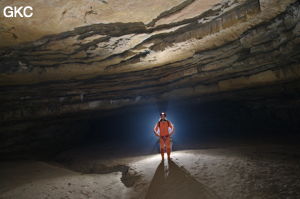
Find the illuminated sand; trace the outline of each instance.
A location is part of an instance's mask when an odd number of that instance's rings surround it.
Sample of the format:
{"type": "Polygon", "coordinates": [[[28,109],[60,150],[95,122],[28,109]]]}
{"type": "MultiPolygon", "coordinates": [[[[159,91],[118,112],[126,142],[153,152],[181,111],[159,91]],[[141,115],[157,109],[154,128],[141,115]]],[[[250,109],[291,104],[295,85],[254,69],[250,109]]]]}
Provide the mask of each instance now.
{"type": "Polygon", "coordinates": [[[299,187],[300,163],[295,157],[300,155],[299,149],[291,147],[275,146],[262,147],[258,146],[255,147],[242,147],[234,148],[178,151],[173,153],[173,161],[161,163],[159,155],[152,155],[124,158],[108,158],[102,159],[98,157],[95,151],[84,156],[76,153],[63,160],[63,153],[59,159],[65,168],[58,164],[32,161],[12,162],[2,162],[0,172],[0,198],[83,198],[181,198],[185,196],[189,198],[266,198],[287,197],[296,198],[300,196],[299,187]]]}

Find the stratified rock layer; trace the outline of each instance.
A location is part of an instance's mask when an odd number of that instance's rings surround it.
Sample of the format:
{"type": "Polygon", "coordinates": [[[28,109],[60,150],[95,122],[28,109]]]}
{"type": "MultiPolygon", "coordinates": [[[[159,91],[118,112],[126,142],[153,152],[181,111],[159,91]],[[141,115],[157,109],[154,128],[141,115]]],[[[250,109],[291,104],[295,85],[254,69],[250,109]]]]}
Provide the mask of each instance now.
{"type": "MultiPolygon", "coordinates": [[[[42,31],[27,39],[22,38],[20,29],[4,29],[0,34],[5,40],[0,51],[0,69],[1,111],[0,118],[5,124],[5,128],[17,121],[32,121],[36,119],[54,117],[76,113],[85,113],[90,111],[109,110],[121,107],[165,100],[184,99],[192,98],[202,101],[219,99],[252,100],[286,96],[291,96],[296,102],[299,98],[300,84],[300,2],[293,0],[276,1],[266,0],[236,0],[212,1],[190,0],[169,3],[158,1],[161,7],[136,0],[134,4],[124,0],[124,7],[130,13],[131,5],[137,13],[126,18],[118,8],[107,17],[98,18],[101,8],[107,12],[108,6],[114,5],[115,1],[99,1],[87,11],[76,11],[80,19],[73,21],[69,18],[74,9],[62,11],[64,27],[51,21],[49,26],[40,24],[42,31]],[[148,12],[137,12],[138,8],[143,10],[149,6],[148,12]],[[149,9],[156,10],[151,13],[149,9]]],[[[4,27],[9,27],[8,21],[3,21],[4,27]]]]}
{"type": "Polygon", "coordinates": [[[168,19],[173,15],[185,11],[185,7],[196,2],[189,1],[179,8],[160,15],[147,25],[141,22],[125,23],[95,24],[76,28],[72,30],[55,35],[48,36],[36,41],[1,50],[1,99],[2,109],[1,120],[10,120],[45,116],[73,112],[112,108],[144,102],[150,102],[158,99],[168,99],[188,97],[196,97],[261,86],[265,86],[299,80],[299,38],[300,32],[299,17],[299,1],[289,5],[290,2],[273,3],[273,12],[265,9],[261,10],[262,3],[256,0],[250,0],[241,2],[229,2],[218,4],[200,15],[174,22],[168,19]],[[160,24],[166,20],[171,23],[167,24],[160,24]]]}

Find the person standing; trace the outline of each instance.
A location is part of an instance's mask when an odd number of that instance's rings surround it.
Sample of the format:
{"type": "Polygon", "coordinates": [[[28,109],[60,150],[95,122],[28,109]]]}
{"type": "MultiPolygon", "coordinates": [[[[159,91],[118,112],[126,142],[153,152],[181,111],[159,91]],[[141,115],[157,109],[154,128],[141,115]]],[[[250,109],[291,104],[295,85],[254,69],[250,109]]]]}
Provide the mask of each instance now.
{"type": "Polygon", "coordinates": [[[160,119],[154,128],[154,134],[160,138],[160,149],[162,160],[164,160],[164,155],[165,147],[167,152],[168,158],[168,160],[170,160],[171,148],[171,136],[174,132],[175,129],[173,124],[168,120],[165,118],[167,117],[166,113],[162,112],[160,115],[160,119]]]}

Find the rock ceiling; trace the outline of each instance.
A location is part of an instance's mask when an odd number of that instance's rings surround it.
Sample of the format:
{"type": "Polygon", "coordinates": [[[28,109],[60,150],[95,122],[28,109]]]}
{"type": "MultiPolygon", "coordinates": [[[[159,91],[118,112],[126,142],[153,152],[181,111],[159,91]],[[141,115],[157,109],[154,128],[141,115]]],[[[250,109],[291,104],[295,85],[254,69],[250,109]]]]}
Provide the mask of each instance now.
{"type": "MultiPolygon", "coordinates": [[[[290,0],[177,0],[167,1],[123,0],[122,2],[115,0],[74,0],[66,1],[26,0],[37,11],[32,19],[8,19],[0,16],[0,60],[1,120],[6,121],[32,118],[84,111],[108,109],[166,99],[197,98],[201,99],[209,96],[242,90],[247,91],[252,88],[288,84],[293,88],[298,89],[300,73],[299,61],[300,57],[300,1],[290,0]]],[[[19,5],[20,1],[2,0],[0,4],[1,8],[9,3],[13,5],[19,5]]]]}

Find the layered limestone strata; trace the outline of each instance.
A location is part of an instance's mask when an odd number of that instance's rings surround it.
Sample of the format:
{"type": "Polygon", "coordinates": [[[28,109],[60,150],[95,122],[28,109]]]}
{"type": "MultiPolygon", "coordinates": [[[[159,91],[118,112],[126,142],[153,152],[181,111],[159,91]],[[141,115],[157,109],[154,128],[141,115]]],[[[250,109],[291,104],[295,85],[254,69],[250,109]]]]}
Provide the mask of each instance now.
{"type": "MultiPolygon", "coordinates": [[[[121,5],[118,0],[91,0],[53,1],[33,0],[21,1],[3,0],[0,4],[1,8],[8,3],[12,5],[31,4],[36,11],[34,18],[25,20],[20,18],[12,19],[0,18],[0,90],[1,94],[0,119],[0,154],[14,154],[19,152],[46,151],[56,145],[57,150],[82,140],[89,128],[88,119],[92,114],[96,117],[111,113],[122,107],[172,100],[197,101],[228,100],[241,101],[252,109],[255,117],[267,118],[273,115],[296,126],[299,116],[300,100],[300,1],[290,0],[188,0],[160,1],[124,0],[121,5]]],[[[232,114],[241,115],[233,110],[232,114]]]]}
{"type": "MultiPolygon", "coordinates": [[[[100,110],[107,110],[115,108],[160,100],[193,98],[208,99],[212,96],[218,97],[227,93],[234,95],[241,90],[245,91],[252,88],[267,88],[271,86],[292,85],[292,92],[298,91],[300,69],[299,64],[300,6],[298,1],[260,1],[256,0],[238,1],[222,1],[204,11],[200,0],[179,2],[173,7],[167,6],[165,11],[143,22],[126,22],[100,23],[77,27],[71,30],[44,37],[35,41],[2,48],[1,53],[0,83],[1,95],[1,121],[9,121],[27,119],[58,115],[83,111],[100,110]]],[[[283,92],[275,88],[273,93],[279,95],[283,92]]]]}

